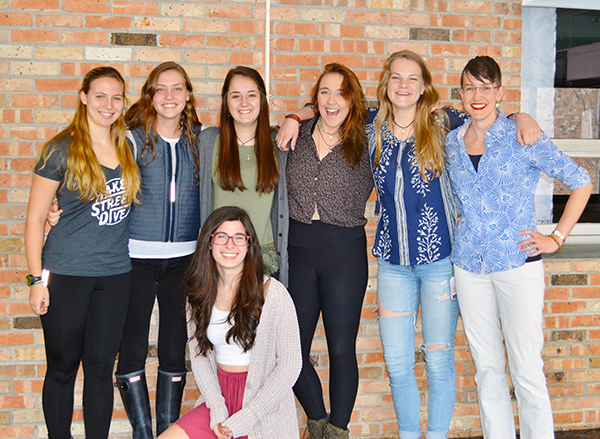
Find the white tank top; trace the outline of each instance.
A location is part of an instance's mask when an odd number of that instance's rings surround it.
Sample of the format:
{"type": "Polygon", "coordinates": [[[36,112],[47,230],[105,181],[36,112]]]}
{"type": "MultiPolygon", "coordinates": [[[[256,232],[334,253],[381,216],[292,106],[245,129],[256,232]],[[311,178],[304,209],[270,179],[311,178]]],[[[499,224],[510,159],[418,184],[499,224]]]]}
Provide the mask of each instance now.
{"type": "Polygon", "coordinates": [[[227,332],[231,329],[232,325],[227,321],[230,311],[222,311],[213,306],[209,326],[207,330],[207,337],[214,347],[216,354],[217,363],[229,366],[248,366],[250,362],[251,351],[244,352],[242,347],[232,339],[227,343],[226,338],[227,332]]]}

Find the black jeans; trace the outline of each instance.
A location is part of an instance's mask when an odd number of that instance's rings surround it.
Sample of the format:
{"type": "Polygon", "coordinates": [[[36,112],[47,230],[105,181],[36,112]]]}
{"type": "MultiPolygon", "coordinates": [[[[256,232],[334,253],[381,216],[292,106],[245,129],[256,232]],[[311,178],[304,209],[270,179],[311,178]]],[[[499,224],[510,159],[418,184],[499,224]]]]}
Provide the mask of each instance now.
{"type": "Polygon", "coordinates": [[[73,412],[73,395],[76,376],[81,361],[84,373],[83,404],[86,439],[107,439],[109,431],[113,406],[113,387],[112,374],[116,355],[124,328],[131,285],[131,272],[119,275],[102,277],[85,277],[50,274],[49,281],[50,306],[47,313],[41,317],[46,348],[47,368],[43,390],[43,407],[49,438],[54,439],[71,438],[70,430],[73,412]]]}
{"type": "Polygon", "coordinates": [[[290,241],[327,244],[319,247],[304,247],[289,245],[289,264],[290,268],[289,291],[294,301],[299,322],[303,362],[301,374],[293,389],[309,419],[318,420],[326,416],[320,379],[310,361],[310,349],[319,315],[322,312],[329,354],[330,368],[329,391],[331,410],[330,423],[342,429],[347,428],[354,405],[358,388],[358,369],[356,357],[356,341],[368,276],[366,238],[363,230],[359,237],[340,244],[334,242],[348,235],[344,228],[313,222],[313,226],[301,226],[303,236],[308,230],[312,237],[302,236],[299,240],[294,238],[295,227],[290,227],[290,241]]]}
{"type": "Polygon", "coordinates": [[[185,350],[187,339],[185,316],[185,273],[191,260],[191,255],[182,257],[167,259],[132,259],[132,289],[127,320],[119,353],[117,375],[123,375],[144,370],[148,349],[149,326],[155,299],[158,298],[159,312],[159,327],[158,348],[159,370],[170,373],[185,373],[185,350]]]}

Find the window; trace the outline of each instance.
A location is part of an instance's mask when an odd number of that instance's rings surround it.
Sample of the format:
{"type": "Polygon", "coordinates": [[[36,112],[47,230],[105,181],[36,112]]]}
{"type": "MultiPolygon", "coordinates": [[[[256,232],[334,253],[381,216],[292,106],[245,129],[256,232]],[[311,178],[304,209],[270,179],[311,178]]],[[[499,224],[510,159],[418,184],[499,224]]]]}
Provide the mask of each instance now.
{"type": "MultiPolygon", "coordinates": [[[[544,130],[562,150],[588,169],[594,186],[593,195],[583,216],[571,235],[570,242],[600,242],[600,202],[598,192],[598,176],[600,165],[600,73],[600,2],[596,0],[523,0],[523,26],[522,89],[521,108],[536,118],[544,130]]],[[[536,198],[536,206],[539,221],[551,224],[541,224],[539,228],[544,233],[552,230],[558,217],[564,208],[565,188],[546,177],[540,184],[536,198]],[[548,207],[553,198],[554,204],[554,216],[548,207]]]]}

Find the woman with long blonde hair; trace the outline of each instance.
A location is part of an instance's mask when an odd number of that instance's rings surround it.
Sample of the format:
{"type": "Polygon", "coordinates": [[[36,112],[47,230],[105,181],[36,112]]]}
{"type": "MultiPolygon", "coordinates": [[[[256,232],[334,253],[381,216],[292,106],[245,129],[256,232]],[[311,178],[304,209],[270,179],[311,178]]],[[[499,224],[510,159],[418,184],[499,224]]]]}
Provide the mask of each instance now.
{"type": "Polygon", "coordinates": [[[416,317],[420,306],[424,340],[420,348],[424,351],[429,385],[428,426],[426,435],[428,439],[445,438],[450,424],[455,398],[454,338],[459,309],[451,287],[452,267],[449,258],[453,233],[457,219],[449,180],[444,170],[444,144],[447,127],[461,125],[465,119],[465,114],[448,109],[431,111],[439,102],[439,94],[432,82],[431,74],[424,60],[413,52],[403,51],[391,55],[384,64],[377,91],[379,110],[367,128],[375,183],[381,208],[373,251],[378,260],[378,306],[380,333],[399,426],[399,434],[402,439],[420,439],[420,397],[414,373],[416,317]]]}
{"type": "Polygon", "coordinates": [[[111,67],[97,67],[85,76],[78,95],[78,105],[73,121],[45,145],[36,163],[30,194],[25,234],[26,254],[29,270],[26,281],[30,287],[30,303],[34,312],[41,316],[46,349],[47,367],[43,392],[43,409],[50,439],[71,438],[70,428],[73,412],[73,394],[75,381],[80,362],[84,368],[83,410],[86,438],[108,438],[113,402],[112,371],[125,323],[131,283],[131,267],[127,246],[129,213],[132,203],[137,202],[140,185],[139,172],[126,140],[123,113],[125,101],[125,83],[119,72],[111,67]],[[44,244],[44,229],[47,213],[56,195],[63,210],[63,218],[57,226],[53,227],[44,244]]]}

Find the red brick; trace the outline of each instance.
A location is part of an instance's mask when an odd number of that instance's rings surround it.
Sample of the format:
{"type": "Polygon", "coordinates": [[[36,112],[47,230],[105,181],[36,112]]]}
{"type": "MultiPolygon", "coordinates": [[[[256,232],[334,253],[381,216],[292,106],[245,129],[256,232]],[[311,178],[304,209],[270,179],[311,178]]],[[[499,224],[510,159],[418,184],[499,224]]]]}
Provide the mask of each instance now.
{"type": "Polygon", "coordinates": [[[8,427],[0,427],[0,437],[5,438],[12,438],[16,439],[21,438],[30,438],[34,437],[35,427],[31,426],[10,426],[8,427]]]}
{"type": "Polygon", "coordinates": [[[93,13],[97,14],[102,13],[110,13],[110,0],[87,0],[83,2],[78,0],[62,0],[62,4],[63,10],[71,12],[93,13]]]}
{"type": "Polygon", "coordinates": [[[32,14],[28,13],[12,13],[0,12],[0,26],[20,27],[31,26],[33,23],[32,14]]]}
{"type": "Polygon", "coordinates": [[[247,6],[237,5],[234,7],[223,5],[209,5],[209,11],[208,16],[211,17],[228,18],[226,19],[239,18],[253,18],[253,9],[251,6],[247,6]]]}
{"type": "MultiPolygon", "coordinates": [[[[353,25],[340,25],[339,30],[339,36],[343,38],[364,38],[365,34],[365,29],[363,26],[353,25]]],[[[327,25],[323,25],[322,28],[325,29],[327,25]]],[[[322,36],[329,36],[326,34],[322,34],[322,36]]]]}
{"type": "Polygon", "coordinates": [[[503,15],[522,16],[522,6],[520,2],[507,2],[503,3],[495,3],[495,13],[499,15],[503,15]]]}
{"type": "Polygon", "coordinates": [[[344,65],[352,69],[358,68],[362,68],[364,66],[363,61],[363,57],[360,55],[347,54],[343,53],[342,54],[332,55],[322,55],[321,57],[323,65],[336,62],[344,65]]]}
{"type": "Polygon", "coordinates": [[[390,11],[390,24],[393,25],[425,26],[427,26],[429,22],[429,14],[424,14],[411,11],[407,12],[390,11]]]}
{"type": "MultiPolygon", "coordinates": [[[[470,30],[466,30],[461,29],[457,30],[452,30],[452,41],[475,41],[485,43],[490,43],[492,40],[492,31],[470,30]]],[[[497,36],[497,33],[493,34],[497,36]]]]}
{"type": "Polygon", "coordinates": [[[459,13],[464,12],[474,14],[493,14],[493,4],[488,1],[459,1],[455,0],[452,4],[453,12],[459,13]]]}
{"type": "Polygon", "coordinates": [[[551,313],[555,314],[560,313],[571,313],[584,312],[586,309],[586,301],[578,301],[560,302],[556,301],[558,302],[553,302],[549,304],[551,309],[551,313]]]}
{"type": "Polygon", "coordinates": [[[48,78],[40,78],[35,80],[36,88],[37,91],[45,92],[55,92],[68,91],[75,92],[79,89],[80,85],[81,79],[77,78],[78,79],[48,78]]]}
{"type": "MultiPolygon", "coordinates": [[[[472,46],[471,55],[472,57],[479,56],[489,56],[493,58],[497,58],[501,56],[502,52],[502,47],[485,45],[486,46],[472,46]]],[[[505,95],[505,100],[510,100],[510,97],[505,95]]]]}
{"type": "Polygon", "coordinates": [[[134,15],[159,16],[159,7],[158,2],[150,2],[146,1],[142,2],[138,1],[112,1],[112,10],[113,14],[126,15],[134,15]]]}
{"type": "Polygon", "coordinates": [[[511,19],[505,18],[504,20],[504,24],[503,29],[508,30],[517,30],[521,29],[522,24],[522,20],[520,19],[511,19]]]}
{"type": "MultiPolygon", "coordinates": [[[[16,346],[32,344],[34,340],[32,333],[10,333],[6,334],[0,334],[0,346],[16,346]]],[[[0,397],[0,406],[2,406],[1,399],[0,397]]],[[[29,306],[29,304],[26,305],[29,306]]]]}
{"type": "Polygon", "coordinates": [[[128,17],[112,16],[87,16],[86,21],[85,28],[92,28],[115,29],[119,30],[126,29],[130,29],[132,25],[132,18],[128,17]]]}
{"type": "Polygon", "coordinates": [[[230,33],[236,33],[252,34],[257,35],[264,34],[265,30],[264,22],[260,21],[249,21],[246,20],[242,21],[230,21],[229,24],[230,33]]]}
{"type": "Polygon", "coordinates": [[[581,423],[583,420],[583,412],[575,412],[563,413],[565,412],[558,413],[554,412],[553,415],[554,422],[556,425],[565,424],[570,424],[581,423]]]}
{"type": "Polygon", "coordinates": [[[217,33],[225,33],[229,32],[229,28],[228,23],[220,20],[211,20],[208,19],[204,20],[184,20],[183,30],[186,32],[197,32],[202,33],[206,32],[217,33]]]}
{"type": "Polygon", "coordinates": [[[470,45],[452,44],[431,44],[431,54],[440,56],[457,56],[464,57],[469,56],[470,45]]]}
{"type": "Polygon", "coordinates": [[[61,43],[68,45],[109,45],[110,41],[110,34],[106,32],[93,32],[71,31],[62,31],[61,38],[61,43]]]}
{"type": "Polygon", "coordinates": [[[73,14],[41,14],[37,13],[36,16],[36,26],[43,27],[69,27],[78,28],[82,26],[83,22],[83,15],[73,14]]]}
{"type": "Polygon", "coordinates": [[[12,0],[11,9],[14,10],[31,10],[38,11],[59,10],[59,0],[12,0]]]}
{"type": "Polygon", "coordinates": [[[194,35],[196,34],[188,35],[164,34],[159,35],[161,47],[180,47],[205,48],[205,35],[194,35]]]}
{"type": "MultiPolygon", "coordinates": [[[[359,40],[360,41],[354,40],[344,40],[343,45],[342,52],[347,54],[354,53],[358,54],[360,53],[364,53],[368,52],[368,42],[359,40]]],[[[362,67],[364,63],[361,56],[360,63],[355,67],[362,67]]]]}
{"type": "MultiPolygon", "coordinates": [[[[279,35],[301,35],[307,37],[311,35],[315,36],[319,34],[319,25],[314,23],[282,23],[277,25],[275,29],[275,33],[279,35]]],[[[281,65],[285,65],[280,63],[279,63],[281,65]]]]}
{"type": "Polygon", "coordinates": [[[510,44],[521,45],[521,33],[515,32],[494,31],[494,42],[498,44],[510,44]]]}
{"type": "Polygon", "coordinates": [[[583,298],[587,299],[600,298],[600,287],[572,287],[572,294],[573,298],[583,298]]]}
{"type": "MultiPolygon", "coordinates": [[[[17,108],[21,107],[26,108],[57,108],[58,100],[56,95],[40,94],[13,94],[11,97],[11,108],[17,108]]],[[[23,155],[21,154],[15,154],[18,155],[23,155]]]]}
{"type": "Polygon", "coordinates": [[[278,65],[293,66],[299,65],[302,66],[314,66],[319,64],[318,56],[315,54],[295,54],[280,54],[276,55],[276,62],[278,65]]]}
{"type": "Polygon", "coordinates": [[[359,11],[348,10],[346,13],[346,21],[350,23],[367,23],[371,24],[375,23],[388,24],[388,14],[383,12],[371,12],[359,11]]]}
{"type": "Polygon", "coordinates": [[[497,29],[501,27],[501,18],[493,16],[471,16],[471,26],[474,28],[484,28],[497,29]]]}
{"type": "Polygon", "coordinates": [[[206,41],[206,48],[236,48],[236,50],[243,50],[251,48],[251,38],[247,37],[219,36],[208,35],[205,37],[206,41]]]}

